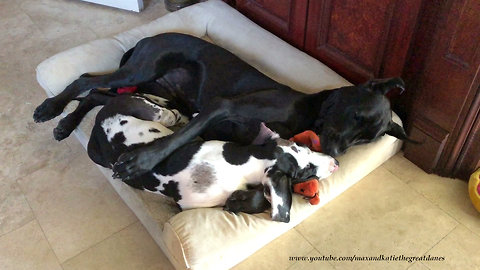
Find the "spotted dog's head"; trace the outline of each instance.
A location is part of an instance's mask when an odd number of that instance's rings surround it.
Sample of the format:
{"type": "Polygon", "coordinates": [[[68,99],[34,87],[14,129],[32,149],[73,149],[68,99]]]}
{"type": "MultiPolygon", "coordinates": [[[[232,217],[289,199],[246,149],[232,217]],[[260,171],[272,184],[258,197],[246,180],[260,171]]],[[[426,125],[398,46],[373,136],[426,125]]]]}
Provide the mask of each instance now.
{"type": "Polygon", "coordinates": [[[313,177],[317,177],[320,180],[328,177],[337,169],[339,164],[337,160],[330,156],[322,153],[312,151],[307,147],[284,139],[278,138],[276,141],[278,146],[276,152],[276,162],[275,166],[281,171],[291,178],[292,178],[294,183],[305,181],[313,177]]]}
{"type": "Polygon", "coordinates": [[[265,196],[271,204],[272,209],[271,216],[273,221],[289,222],[290,218],[290,211],[292,200],[292,191],[291,189],[292,183],[302,182],[314,177],[320,180],[326,178],[338,169],[338,161],[332,157],[321,153],[311,151],[308,147],[283,139],[276,138],[277,148],[275,152],[275,156],[276,160],[275,164],[266,171],[266,176],[263,182],[265,196]]]}

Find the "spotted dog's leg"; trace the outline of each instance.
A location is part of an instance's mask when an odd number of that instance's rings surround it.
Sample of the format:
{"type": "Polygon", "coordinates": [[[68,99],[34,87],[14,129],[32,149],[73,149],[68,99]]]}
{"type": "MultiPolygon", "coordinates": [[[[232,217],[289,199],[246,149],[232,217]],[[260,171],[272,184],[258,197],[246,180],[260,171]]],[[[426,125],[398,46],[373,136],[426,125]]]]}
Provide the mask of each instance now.
{"type": "Polygon", "coordinates": [[[187,124],[189,120],[188,119],[188,118],[175,109],[169,110],[171,109],[161,108],[158,114],[156,119],[154,121],[158,122],[167,127],[171,127],[177,125],[183,126],[187,124]]]}
{"type": "Polygon", "coordinates": [[[232,193],[227,200],[224,205],[223,210],[231,212],[236,214],[240,212],[248,213],[250,214],[261,213],[271,208],[269,201],[267,201],[264,195],[264,186],[260,184],[253,186],[247,186],[248,190],[238,190],[232,193]]]}
{"type": "Polygon", "coordinates": [[[189,121],[188,117],[187,117],[181,113],[176,109],[170,109],[169,100],[160,97],[147,94],[139,94],[128,97],[134,101],[138,101],[135,104],[137,110],[141,110],[142,107],[152,111],[153,113],[149,119],[142,119],[153,121],[161,124],[166,127],[171,127],[176,125],[185,126],[189,121]]]}

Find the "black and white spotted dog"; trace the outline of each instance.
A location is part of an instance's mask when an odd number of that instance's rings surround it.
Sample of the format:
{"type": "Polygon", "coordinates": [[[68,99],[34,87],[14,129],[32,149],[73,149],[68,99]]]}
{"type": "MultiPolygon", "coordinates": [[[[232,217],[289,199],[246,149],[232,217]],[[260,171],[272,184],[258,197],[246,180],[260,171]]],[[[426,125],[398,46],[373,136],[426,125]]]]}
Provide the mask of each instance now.
{"type": "MultiPolygon", "coordinates": [[[[258,145],[243,145],[222,141],[205,141],[197,140],[186,144],[175,151],[166,159],[157,165],[149,172],[125,182],[133,187],[172,197],[182,209],[223,206],[231,194],[238,190],[244,190],[248,186],[260,184],[264,186],[265,197],[271,204],[271,216],[274,221],[289,222],[292,197],[291,182],[304,181],[312,177],[324,179],[337,169],[338,163],[333,157],[319,153],[313,152],[308,148],[283,139],[260,123],[261,127],[257,139],[258,145]]],[[[78,124],[83,113],[96,105],[106,105],[98,112],[88,146],[88,153],[93,161],[110,169],[121,154],[136,148],[160,140],[173,132],[168,127],[186,124],[189,119],[165,99],[147,95],[120,95],[112,97],[100,92],[93,92],[82,100],[77,109],[82,111],[75,116],[75,111],[59,123],[58,129],[62,130],[69,123],[78,124]]],[[[266,209],[252,209],[261,212],[266,209]]]]}

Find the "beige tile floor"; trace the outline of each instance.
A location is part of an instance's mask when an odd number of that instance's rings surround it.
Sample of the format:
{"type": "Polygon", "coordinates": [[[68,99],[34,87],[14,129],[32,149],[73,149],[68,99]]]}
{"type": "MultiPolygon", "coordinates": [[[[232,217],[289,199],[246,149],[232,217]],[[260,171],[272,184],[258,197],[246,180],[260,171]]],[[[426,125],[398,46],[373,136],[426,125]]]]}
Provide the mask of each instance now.
{"type": "MultiPolygon", "coordinates": [[[[34,68],[39,62],[56,53],[91,40],[111,35],[145,23],[166,13],[162,0],[146,0],[146,10],[138,14],[71,0],[0,0],[0,162],[0,269],[172,269],[171,265],[135,216],[122,201],[96,167],[92,165],[80,144],[73,137],[59,143],[53,140],[52,133],[55,121],[38,125],[32,122],[31,116],[34,109],[46,96],[36,82],[34,68]]],[[[236,269],[467,269],[480,269],[480,216],[470,204],[465,182],[426,174],[405,159],[401,153],[391,159],[360,182],[295,228],[271,243],[237,266],[236,269]],[[376,256],[381,254],[415,256],[429,255],[446,257],[444,262],[343,262],[323,261],[317,262],[289,261],[289,256],[376,256]]]]}

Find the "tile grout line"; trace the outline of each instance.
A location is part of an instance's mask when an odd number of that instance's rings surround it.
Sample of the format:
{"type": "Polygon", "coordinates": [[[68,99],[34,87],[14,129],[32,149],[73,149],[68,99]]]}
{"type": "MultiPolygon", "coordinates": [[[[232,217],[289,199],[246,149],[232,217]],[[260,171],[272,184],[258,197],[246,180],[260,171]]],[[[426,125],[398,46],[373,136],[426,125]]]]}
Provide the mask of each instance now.
{"type": "Polygon", "coordinates": [[[67,259],[63,262],[61,264],[63,269],[63,265],[75,258],[86,252],[91,249],[99,245],[105,241],[116,235],[121,232],[134,225],[137,223],[141,223],[138,219],[127,225],[123,228],[113,233],[107,237],[88,247],[78,253],[67,259]]]}
{"type": "MultiPolygon", "coordinates": [[[[67,259],[63,262],[59,259],[55,251],[52,246],[50,241],[47,236],[35,212],[31,206],[29,201],[27,197],[26,198],[25,193],[21,186],[16,182],[20,189],[21,189],[22,193],[23,196],[34,216],[34,220],[36,220],[50,248],[54,254],[59,264],[61,265],[72,258],[76,257],[79,254],[102,242],[107,239],[130,226],[139,221],[137,217],[134,222],[132,222],[128,224],[124,227],[102,239],[90,246],[86,248],[78,253],[67,259]]],[[[62,268],[63,270],[63,265],[62,268]]]]}
{"type": "MultiPolygon", "coordinates": [[[[326,262],[333,267],[335,269],[337,269],[333,263],[329,260],[326,262]]],[[[322,253],[315,247],[315,250],[320,254],[323,256],[326,256],[322,253]]]]}
{"type": "MultiPolygon", "coordinates": [[[[310,241],[307,241],[309,240],[304,237],[306,236],[303,236],[297,229],[296,231],[296,226],[295,226],[291,229],[294,229],[312,248],[312,249],[309,250],[305,253],[307,254],[313,251],[314,249],[315,251],[315,248],[310,241]]],[[[290,269],[291,269],[291,266],[292,268],[294,264],[295,266],[295,262],[293,263],[286,268],[287,270],[290,269]]]]}
{"type": "MultiPolygon", "coordinates": [[[[414,192],[419,195],[430,203],[441,211],[448,216],[454,220],[459,224],[455,225],[461,224],[468,228],[468,227],[463,224],[462,222],[445,210],[437,203],[431,200],[422,193],[413,188],[412,186],[408,184],[411,181],[407,182],[402,181],[400,177],[393,172],[388,169],[384,167],[388,172],[394,176],[397,180],[406,185],[414,192]]],[[[472,232],[476,234],[478,233],[472,232]]]]}
{"type": "Polygon", "coordinates": [[[429,270],[431,270],[429,267],[424,264],[423,263],[424,262],[420,262],[421,265],[422,263],[422,266],[423,266],[429,270]]]}
{"type": "Polygon", "coordinates": [[[461,225],[465,227],[464,225],[459,223],[460,224],[458,224],[452,229],[443,237],[438,241],[429,249],[422,255],[427,255],[428,251],[429,252],[435,247],[449,235],[456,229],[457,229],[458,226],[461,225]]]}
{"type": "Polygon", "coordinates": [[[298,231],[296,227],[301,224],[297,224],[299,225],[293,227],[294,230],[302,236],[302,239],[303,237],[306,241],[307,242],[315,249],[315,246],[302,234],[299,230],[298,231]]]}
{"type": "Polygon", "coordinates": [[[472,230],[462,222],[455,217],[450,214],[449,212],[444,209],[438,204],[428,198],[422,193],[418,191],[409,185],[408,182],[403,182],[400,178],[399,176],[398,176],[394,173],[386,168],[385,169],[387,170],[400,181],[408,186],[409,188],[422,197],[432,204],[434,206],[440,210],[445,214],[454,220],[458,223],[454,228],[455,228],[459,225],[463,225],[466,229],[475,235],[479,236],[480,238],[480,234],[472,230]]]}
{"type": "Polygon", "coordinates": [[[8,232],[1,235],[0,234],[0,239],[2,239],[2,238],[7,236],[8,235],[21,229],[26,226],[32,222],[36,220],[35,218],[31,220],[25,224],[21,225],[21,226],[14,229],[8,232]]]}
{"type": "Polygon", "coordinates": [[[45,32],[40,28],[38,23],[33,19],[29,13],[22,8],[22,4],[19,4],[18,8],[20,9],[22,13],[26,15],[37,31],[42,34],[42,40],[45,41],[50,41],[46,38],[45,37],[45,32]]]}
{"type": "MultiPolygon", "coordinates": [[[[296,228],[298,225],[292,228],[303,237],[313,248],[313,249],[309,251],[309,253],[313,251],[314,250],[318,252],[319,254],[324,255],[324,254],[319,251],[315,246],[316,245],[314,245],[296,228]]],[[[329,263],[332,267],[336,269],[334,265],[329,261],[326,262],[329,263]]],[[[291,269],[295,263],[291,265],[286,269],[291,269]]]]}
{"type": "MultiPolygon", "coordinates": [[[[422,193],[418,191],[406,183],[399,179],[401,181],[407,185],[408,187],[421,196],[433,205],[440,210],[445,214],[454,220],[458,223],[455,227],[459,225],[460,224],[462,225],[468,230],[474,234],[480,237],[480,234],[474,231],[473,231],[461,221],[459,220],[447,211],[444,209],[438,204],[431,200],[422,193]]],[[[392,173],[396,178],[400,178],[398,176],[392,173]]]]}
{"type": "Polygon", "coordinates": [[[475,232],[470,229],[469,227],[464,224],[460,222],[461,226],[462,225],[469,231],[475,235],[480,237],[480,233],[475,232]]]}
{"type": "Polygon", "coordinates": [[[18,183],[15,179],[15,181],[19,187],[22,191],[22,195],[27,203],[27,204],[32,212],[34,219],[37,223],[48,245],[51,251],[54,255],[58,263],[63,270],[63,265],[62,267],[61,262],[58,257],[56,253],[51,244],[50,240],[48,239],[46,234],[44,230],[39,221],[35,212],[31,206],[30,203],[25,195],[25,194],[22,188],[18,183]]]}

